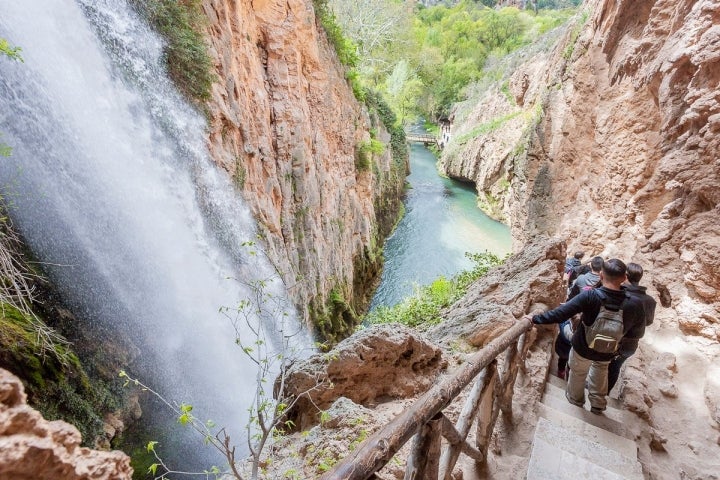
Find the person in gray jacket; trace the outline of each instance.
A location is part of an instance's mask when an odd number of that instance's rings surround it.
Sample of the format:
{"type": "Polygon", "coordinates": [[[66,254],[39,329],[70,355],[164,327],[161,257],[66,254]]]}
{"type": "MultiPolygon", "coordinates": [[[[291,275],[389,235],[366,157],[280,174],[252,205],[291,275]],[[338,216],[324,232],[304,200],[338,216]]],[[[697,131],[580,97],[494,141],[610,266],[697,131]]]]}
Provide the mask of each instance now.
{"type": "Polygon", "coordinates": [[[600,274],[604,263],[603,258],[599,256],[596,256],[591,259],[590,263],[591,271],[587,273],[579,275],[571,287],[568,297],[568,301],[576,296],[583,291],[595,287],[600,280],[600,274]]]}

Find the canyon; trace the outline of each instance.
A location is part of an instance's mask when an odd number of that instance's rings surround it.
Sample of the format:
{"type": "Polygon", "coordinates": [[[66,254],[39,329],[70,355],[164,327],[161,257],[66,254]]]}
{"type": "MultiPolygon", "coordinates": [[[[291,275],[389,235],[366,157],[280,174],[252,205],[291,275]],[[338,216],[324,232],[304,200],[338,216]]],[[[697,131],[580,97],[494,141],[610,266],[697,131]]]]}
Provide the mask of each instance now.
{"type": "MultiPolygon", "coordinates": [[[[362,438],[409,406],[419,390],[432,383],[440,367],[446,373],[538,302],[552,308],[562,301],[560,274],[565,254],[576,250],[640,263],[647,270],[642,282],[659,302],[655,323],[649,328],[637,354],[628,361],[616,396],[638,417],[637,441],[646,479],[717,479],[720,438],[720,281],[720,140],[720,1],[713,0],[587,0],[571,24],[549,36],[544,49],[518,52],[507,66],[505,78],[455,108],[451,141],[439,160],[446,175],[476,184],[483,209],[512,226],[514,257],[472,287],[465,297],[443,314],[443,325],[424,332],[387,334],[357,333],[341,344],[335,371],[351,368],[359,373],[346,388],[363,393],[354,398],[339,387],[321,398],[330,418],[320,429],[306,412],[299,415],[310,435],[291,434],[281,441],[277,469],[298,468],[312,479],[325,448],[346,452],[350,439],[362,438]],[[419,358],[417,372],[391,354],[408,345],[419,358]],[[359,366],[351,353],[360,348],[374,352],[371,365],[359,366]],[[402,364],[395,374],[418,380],[397,385],[397,376],[378,374],[402,364]]],[[[215,161],[232,176],[251,206],[268,256],[280,271],[305,322],[316,325],[321,336],[336,341],[353,332],[357,314],[366,306],[381,265],[378,251],[396,219],[406,165],[389,151],[373,156],[373,167],[363,171],[355,167],[359,144],[370,139],[372,129],[385,144],[390,140],[378,117],[355,99],[337,57],[318,25],[311,4],[302,0],[238,2],[204,0],[208,36],[218,76],[209,105],[209,147],[215,161]]],[[[535,400],[539,395],[550,358],[552,332],[540,330],[531,351],[533,361],[516,388],[516,399],[528,417],[497,434],[493,444],[491,478],[517,478],[526,466],[535,400]]],[[[401,478],[402,469],[393,463],[381,478],[401,478]]],[[[112,456],[108,461],[128,474],[124,461],[112,456]]]]}

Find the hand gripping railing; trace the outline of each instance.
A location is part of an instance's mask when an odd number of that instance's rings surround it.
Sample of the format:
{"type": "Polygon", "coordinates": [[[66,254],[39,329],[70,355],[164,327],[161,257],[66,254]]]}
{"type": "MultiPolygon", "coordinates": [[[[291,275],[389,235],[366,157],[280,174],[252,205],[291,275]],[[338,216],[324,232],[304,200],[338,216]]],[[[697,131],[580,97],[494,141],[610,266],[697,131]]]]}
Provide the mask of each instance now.
{"type": "Polygon", "coordinates": [[[524,361],[528,346],[525,333],[532,327],[529,321],[521,319],[475,354],[451,376],[422,395],[412,406],[366,440],[353,452],[322,477],[321,480],[365,480],[381,469],[404,445],[415,434],[415,439],[407,464],[404,480],[449,478],[461,452],[481,463],[485,462],[490,439],[500,410],[506,415],[511,416],[513,388],[520,364],[524,361]],[[474,379],[477,379],[470,392],[456,424],[452,423],[442,412],[474,379]],[[468,443],[467,438],[475,418],[477,420],[475,446],[468,443]],[[498,374],[496,357],[506,351],[502,377],[498,374]],[[441,435],[448,441],[448,447],[441,453],[441,435]]]}

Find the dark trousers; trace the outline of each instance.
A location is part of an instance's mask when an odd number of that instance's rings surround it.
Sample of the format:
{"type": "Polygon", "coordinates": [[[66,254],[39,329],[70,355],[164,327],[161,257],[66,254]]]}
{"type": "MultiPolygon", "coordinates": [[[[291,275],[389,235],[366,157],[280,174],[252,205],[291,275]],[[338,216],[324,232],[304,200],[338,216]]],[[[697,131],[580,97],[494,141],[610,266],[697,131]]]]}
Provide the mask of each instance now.
{"type": "Polygon", "coordinates": [[[608,369],[608,393],[612,390],[616,383],[619,377],[620,370],[623,364],[634,352],[626,352],[620,351],[618,355],[610,362],[608,369]]]}
{"type": "Polygon", "coordinates": [[[559,372],[565,370],[568,360],[571,348],[571,344],[567,342],[561,334],[558,334],[555,340],[554,348],[556,353],[558,357],[558,362],[557,366],[559,372]]]}

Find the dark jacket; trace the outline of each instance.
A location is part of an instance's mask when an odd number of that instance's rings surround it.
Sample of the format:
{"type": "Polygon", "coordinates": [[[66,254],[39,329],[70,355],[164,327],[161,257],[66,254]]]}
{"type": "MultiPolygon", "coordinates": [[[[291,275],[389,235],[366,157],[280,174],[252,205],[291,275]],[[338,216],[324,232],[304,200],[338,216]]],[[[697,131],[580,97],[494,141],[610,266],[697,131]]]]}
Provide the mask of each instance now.
{"type": "Polygon", "coordinates": [[[566,259],[565,264],[565,270],[566,274],[570,270],[581,265],[581,260],[574,257],[571,257],[566,259]]]}
{"type": "Polygon", "coordinates": [[[645,322],[643,328],[637,331],[638,336],[627,336],[622,339],[620,347],[621,353],[625,356],[629,356],[633,354],[637,348],[639,343],[639,339],[643,337],[645,330],[645,326],[651,325],[654,320],[654,315],[656,307],[656,303],[655,299],[646,293],[646,287],[629,284],[623,286],[623,290],[630,295],[633,299],[641,304],[643,309],[645,322]]]}
{"type": "Polygon", "coordinates": [[[532,321],[536,324],[547,324],[560,323],[581,312],[581,321],[572,338],[572,345],[579,355],[590,360],[603,361],[608,361],[615,357],[615,353],[601,353],[589,348],[585,336],[585,327],[593,324],[602,304],[602,297],[606,298],[605,304],[622,304],[623,314],[624,336],[630,338],[640,338],[644,332],[645,324],[645,314],[642,304],[624,291],[611,290],[605,287],[600,287],[595,289],[583,291],[571,300],[552,310],[540,315],[533,316],[532,321]]]}

